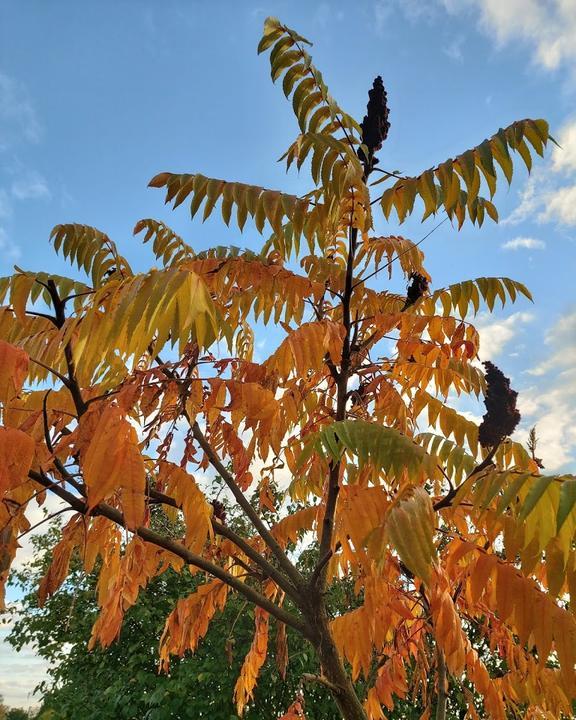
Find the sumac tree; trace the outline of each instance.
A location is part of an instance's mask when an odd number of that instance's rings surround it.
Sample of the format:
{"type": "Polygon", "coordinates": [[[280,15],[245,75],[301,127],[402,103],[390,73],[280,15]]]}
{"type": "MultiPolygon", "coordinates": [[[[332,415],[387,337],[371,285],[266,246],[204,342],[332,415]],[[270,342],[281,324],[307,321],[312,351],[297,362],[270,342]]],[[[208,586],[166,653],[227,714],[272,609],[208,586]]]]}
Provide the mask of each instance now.
{"type": "MultiPolygon", "coordinates": [[[[530,169],[533,151],[541,155],[550,138],[545,120],[519,120],[468,151],[410,178],[379,168],[376,155],[390,131],[384,83],[375,80],[366,117],[361,125],[336,104],[308,53],[308,41],[273,18],[268,20],[258,50],[269,53],[272,75],[292,103],[301,132],[283,156],[287,164],[310,172],[312,189],[303,196],[192,174],[160,173],[149,184],[166,190],[166,202],[189,204],[192,216],[220,212],[225,224],[242,229],[248,221],[266,238],[259,253],[225,247],[198,253],[160,221],[141,219],[134,231],[151,245],[160,266],[136,275],[107,234],[83,225],[58,225],[51,234],[54,249],[89,277],[81,280],[22,270],[1,281],[0,341],[0,460],[2,572],[5,577],[27,523],[26,507],[52,493],[72,511],[39,589],[40,602],[55,592],[66,577],[72,551],[78,550],[89,573],[99,561],[98,600],[101,609],[90,642],[107,646],[119,635],[124,614],[147,584],[168,569],[192,568],[206,580],[191,594],[178,600],[165,622],[159,664],[167,671],[171,658],[194,650],[232,593],[254,605],[254,638],[233,692],[239,715],[250,702],[269,647],[282,664],[286,626],[302,635],[319,658],[315,680],[328,688],[343,719],[381,719],[397,700],[417,693],[428,716],[445,717],[453,693],[465,698],[470,717],[558,717],[570,714],[575,691],[576,620],[566,603],[576,588],[576,480],[544,475],[529,452],[505,436],[517,424],[516,397],[503,373],[489,365],[488,390],[479,362],[479,339],[469,315],[530,294],[522,284],[506,278],[480,278],[433,290],[420,248],[405,237],[374,235],[375,213],[402,221],[420,206],[425,218],[439,213],[455,226],[498,219],[492,199],[502,175],[510,183],[517,157],[530,169]],[[213,469],[246,519],[246,532],[234,532],[193,475],[213,469]],[[336,577],[350,579],[360,606],[334,617],[328,612],[326,589],[336,577]],[[481,440],[477,426],[447,404],[450,393],[489,397],[481,440]],[[265,361],[256,363],[252,354],[255,322],[278,325],[286,335],[265,361]],[[186,529],[177,540],[150,527],[150,507],[181,514],[186,529]],[[307,573],[298,568],[290,545],[303,535],[316,538],[319,558],[307,573]],[[265,519],[277,486],[302,508],[272,524],[265,519]],[[407,296],[391,292],[383,278],[399,268],[410,282],[407,296]],[[470,639],[481,640],[494,661],[487,664],[470,639]],[[246,492],[257,489],[259,502],[251,503],[246,492]],[[184,446],[174,462],[175,439],[184,446]],[[369,685],[363,697],[357,679],[369,685]]],[[[286,711],[286,718],[305,717],[305,690],[286,711]]]]}

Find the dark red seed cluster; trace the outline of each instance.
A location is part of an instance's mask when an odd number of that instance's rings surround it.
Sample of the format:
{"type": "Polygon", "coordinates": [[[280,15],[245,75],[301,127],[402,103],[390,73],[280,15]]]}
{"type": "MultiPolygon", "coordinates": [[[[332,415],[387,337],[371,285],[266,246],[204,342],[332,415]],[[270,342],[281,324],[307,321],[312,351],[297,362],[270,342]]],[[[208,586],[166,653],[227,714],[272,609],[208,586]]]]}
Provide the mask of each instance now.
{"type": "Polygon", "coordinates": [[[509,379],[492,363],[488,361],[483,363],[486,370],[486,376],[487,389],[485,397],[485,403],[487,411],[479,428],[479,441],[481,446],[485,448],[493,447],[512,434],[521,419],[520,413],[516,407],[517,392],[511,389],[509,379]]]}
{"type": "Polygon", "coordinates": [[[373,157],[375,152],[381,149],[383,143],[386,139],[389,131],[390,125],[388,120],[389,110],[387,104],[387,96],[381,76],[377,76],[373,83],[373,87],[369,92],[369,101],[367,105],[367,112],[361,125],[362,131],[362,141],[369,151],[369,155],[367,159],[364,152],[359,148],[358,155],[362,163],[363,161],[367,175],[378,160],[373,157]]]}
{"type": "Polygon", "coordinates": [[[428,279],[424,276],[418,273],[412,272],[409,277],[411,279],[407,289],[407,297],[403,309],[404,310],[415,303],[418,300],[428,291],[429,285],[428,279]]]}
{"type": "Polygon", "coordinates": [[[224,525],[226,521],[226,510],[224,504],[218,500],[214,498],[211,502],[213,509],[213,514],[214,518],[221,522],[224,525]]]}

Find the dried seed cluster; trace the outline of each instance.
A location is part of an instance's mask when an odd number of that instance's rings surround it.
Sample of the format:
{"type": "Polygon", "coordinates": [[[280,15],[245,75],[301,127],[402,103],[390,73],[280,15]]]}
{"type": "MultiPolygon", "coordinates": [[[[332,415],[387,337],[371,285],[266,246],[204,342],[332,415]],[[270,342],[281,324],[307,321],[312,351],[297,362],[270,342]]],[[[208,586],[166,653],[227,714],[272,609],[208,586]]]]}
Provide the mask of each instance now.
{"type": "Polygon", "coordinates": [[[485,403],[487,411],[479,428],[479,442],[482,447],[493,447],[512,434],[521,419],[520,412],[516,409],[517,392],[511,389],[509,379],[492,363],[488,361],[483,363],[486,370],[487,391],[485,397],[485,403]]]}
{"type": "Polygon", "coordinates": [[[409,275],[410,282],[407,288],[407,297],[403,309],[404,310],[412,305],[424,295],[428,290],[429,286],[429,282],[427,278],[419,273],[414,272],[409,275]]]}
{"type": "Polygon", "coordinates": [[[374,165],[378,163],[378,160],[374,158],[374,153],[381,149],[383,143],[386,139],[389,131],[390,125],[388,120],[389,110],[387,104],[387,94],[385,90],[381,76],[377,76],[373,83],[373,87],[369,92],[369,101],[367,105],[367,112],[361,125],[362,131],[362,141],[369,151],[369,155],[367,159],[362,149],[358,149],[358,155],[365,167],[366,175],[371,171],[374,165]]]}
{"type": "Polygon", "coordinates": [[[214,498],[211,502],[213,509],[213,515],[215,519],[219,520],[222,524],[226,524],[226,510],[224,504],[218,500],[214,498]]]}

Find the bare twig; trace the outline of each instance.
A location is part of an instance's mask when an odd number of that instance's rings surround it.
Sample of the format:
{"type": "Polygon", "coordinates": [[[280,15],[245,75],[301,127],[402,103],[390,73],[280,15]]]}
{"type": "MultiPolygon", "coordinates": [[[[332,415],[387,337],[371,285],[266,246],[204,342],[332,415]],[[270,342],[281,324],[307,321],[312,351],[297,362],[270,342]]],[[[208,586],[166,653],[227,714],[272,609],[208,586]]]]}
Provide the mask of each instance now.
{"type": "Polygon", "coordinates": [[[439,227],[449,220],[449,216],[447,216],[441,221],[419,240],[411,246],[398,254],[389,261],[371,273],[357,281],[354,285],[353,289],[370,279],[383,270],[388,268],[396,260],[413,249],[413,248],[418,246],[434,233],[439,227]]]}

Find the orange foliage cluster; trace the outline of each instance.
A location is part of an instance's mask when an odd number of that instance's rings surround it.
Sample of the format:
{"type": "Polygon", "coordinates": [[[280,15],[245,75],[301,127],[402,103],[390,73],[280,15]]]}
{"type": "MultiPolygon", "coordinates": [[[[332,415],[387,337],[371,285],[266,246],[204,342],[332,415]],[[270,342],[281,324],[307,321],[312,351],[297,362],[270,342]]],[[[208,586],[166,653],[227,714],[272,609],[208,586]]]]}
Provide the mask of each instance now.
{"type": "MultiPolygon", "coordinates": [[[[0,280],[0,581],[2,591],[21,536],[31,528],[25,510],[52,492],[71,512],[39,590],[42,603],[64,583],[75,552],[89,573],[97,567],[99,612],[90,643],[108,646],[121,632],[123,617],[153,577],[188,566],[207,578],[191,596],[180,599],[166,620],[160,647],[160,668],[168,670],[171,656],[194,652],[231,593],[238,593],[254,606],[255,635],[233,693],[239,714],[249,705],[267,652],[274,652],[281,675],[290,672],[287,628],[299,633],[316,649],[319,674],[345,720],[380,720],[401,699],[419,701],[427,718],[449,684],[461,686],[469,717],[559,717],[570,714],[576,691],[576,622],[572,598],[576,592],[576,477],[542,475],[537,461],[510,438],[482,448],[477,425],[447,404],[449,394],[484,395],[487,384],[477,362],[482,343],[470,319],[480,308],[531,296],[522,284],[505,278],[479,278],[432,291],[418,244],[397,235],[375,236],[373,211],[396,212],[402,221],[421,200],[426,216],[441,210],[460,224],[496,216],[492,203],[478,194],[483,186],[492,198],[500,172],[510,181],[514,152],[530,167],[532,147],[539,154],[550,139],[545,121],[519,121],[470,150],[413,178],[388,174],[370,184],[362,128],[333,100],[300,35],[270,18],[259,50],[270,50],[271,74],[291,99],[301,132],[284,157],[301,168],[308,159],[314,187],[304,197],[198,175],[161,173],[150,184],[166,189],[166,199],[206,218],[218,209],[225,223],[243,228],[250,218],[267,237],[259,254],[226,247],[197,253],[164,224],[147,218],[137,224],[161,266],[136,274],[108,235],[83,225],[58,225],[51,236],[56,250],[84,273],[86,282],[23,270],[0,280]],[[388,289],[382,278],[394,268],[421,280],[422,296],[409,298],[388,289]],[[264,360],[254,358],[255,321],[274,324],[283,335],[275,349],[267,341],[264,360]],[[328,586],[344,582],[351,589],[350,611],[331,618],[326,601],[328,586]],[[206,481],[207,473],[235,504],[245,521],[235,526],[206,481]],[[299,552],[312,541],[320,557],[306,572],[297,566],[299,552]],[[360,677],[370,686],[363,704],[353,689],[360,677]],[[383,194],[371,202],[370,193],[383,182],[383,194]],[[300,272],[285,267],[298,261],[300,272]]],[[[304,689],[283,718],[304,719],[304,689]]]]}

